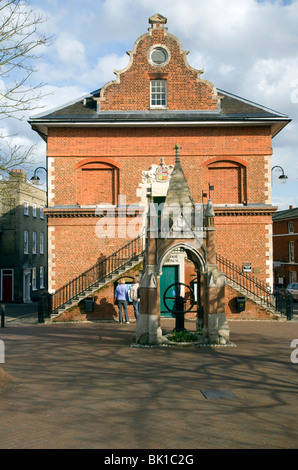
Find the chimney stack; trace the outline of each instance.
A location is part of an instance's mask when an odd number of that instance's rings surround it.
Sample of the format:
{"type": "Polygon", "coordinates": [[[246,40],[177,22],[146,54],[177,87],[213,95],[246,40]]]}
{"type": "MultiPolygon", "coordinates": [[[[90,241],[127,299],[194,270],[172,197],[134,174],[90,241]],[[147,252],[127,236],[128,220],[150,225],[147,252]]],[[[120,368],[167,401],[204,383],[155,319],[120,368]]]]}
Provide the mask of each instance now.
{"type": "Polygon", "coordinates": [[[12,180],[21,182],[26,183],[27,181],[27,176],[22,169],[18,170],[19,169],[12,169],[9,178],[11,182],[12,180]]]}

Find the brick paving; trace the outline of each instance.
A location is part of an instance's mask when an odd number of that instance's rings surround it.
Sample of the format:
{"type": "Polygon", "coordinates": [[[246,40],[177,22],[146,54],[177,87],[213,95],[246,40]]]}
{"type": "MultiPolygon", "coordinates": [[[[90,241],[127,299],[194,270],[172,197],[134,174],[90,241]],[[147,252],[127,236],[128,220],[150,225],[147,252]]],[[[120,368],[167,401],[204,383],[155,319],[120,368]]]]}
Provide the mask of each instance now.
{"type": "MultiPolygon", "coordinates": [[[[13,377],[13,382],[0,391],[0,449],[173,449],[296,448],[298,440],[297,422],[298,418],[298,365],[290,361],[292,339],[298,338],[298,322],[230,321],[231,339],[237,347],[163,348],[131,348],[130,344],[135,325],[120,325],[116,323],[97,323],[9,326],[0,330],[0,338],[5,344],[5,362],[2,366],[5,372],[13,377]],[[201,390],[228,390],[235,398],[206,399],[201,390]]],[[[163,320],[163,326],[169,330],[174,326],[171,320],[163,320]]],[[[191,330],[194,324],[187,322],[186,327],[191,330]]]]}

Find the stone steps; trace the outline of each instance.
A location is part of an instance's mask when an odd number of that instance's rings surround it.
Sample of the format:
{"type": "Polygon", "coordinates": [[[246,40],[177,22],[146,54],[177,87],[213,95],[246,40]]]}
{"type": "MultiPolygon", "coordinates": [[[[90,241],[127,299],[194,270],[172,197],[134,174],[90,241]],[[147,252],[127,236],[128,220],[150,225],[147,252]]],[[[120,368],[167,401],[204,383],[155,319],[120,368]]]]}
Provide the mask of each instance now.
{"type": "Polygon", "coordinates": [[[122,274],[130,270],[137,265],[143,260],[143,255],[141,255],[136,257],[124,266],[122,266],[112,273],[94,284],[86,289],[74,298],[66,302],[63,306],[59,307],[57,312],[50,315],[49,321],[51,321],[58,317],[60,314],[77,305],[82,300],[90,296],[103,287],[118,278],[122,274]]]}

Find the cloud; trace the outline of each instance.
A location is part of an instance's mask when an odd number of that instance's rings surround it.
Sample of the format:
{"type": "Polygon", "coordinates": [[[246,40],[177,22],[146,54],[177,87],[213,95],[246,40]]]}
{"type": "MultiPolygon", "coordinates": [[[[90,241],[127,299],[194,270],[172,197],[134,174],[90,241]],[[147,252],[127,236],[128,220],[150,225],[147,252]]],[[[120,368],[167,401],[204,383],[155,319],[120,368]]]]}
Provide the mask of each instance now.
{"type": "Polygon", "coordinates": [[[55,42],[54,46],[54,50],[56,54],[58,61],[65,65],[71,66],[81,64],[82,67],[86,66],[85,55],[85,48],[83,44],[79,41],[72,35],[68,33],[64,33],[59,36],[55,42]]]}
{"type": "Polygon", "coordinates": [[[87,84],[92,90],[97,88],[103,85],[107,82],[116,78],[112,70],[122,70],[129,63],[129,59],[127,54],[120,56],[116,54],[109,54],[99,58],[95,64],[90,66],[89,70],[82,74],[78,77],[78,81],[83,84],[87,84]]]}

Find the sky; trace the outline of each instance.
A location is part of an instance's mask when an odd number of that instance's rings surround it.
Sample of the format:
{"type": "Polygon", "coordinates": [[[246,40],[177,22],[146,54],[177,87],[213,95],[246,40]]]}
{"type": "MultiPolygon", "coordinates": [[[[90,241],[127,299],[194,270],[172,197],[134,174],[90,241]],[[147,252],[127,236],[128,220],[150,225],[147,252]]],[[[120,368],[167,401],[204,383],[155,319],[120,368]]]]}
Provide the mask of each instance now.
{"type": "Polygon", "coordinates": [[[115,77],[113,70],[120,70],[128,64],[129,58],[126,52],[132,50],[135,42],[142,34],[147,33],[149,27],[148,18],[158,12],[166,17],[168,32],[176,36],[181,42],[184,50],[189,51],[188,62],[192,67],[205,70],[202,78],[210,81],[218,88],[288,115],[292,120],[273,140],[272,166],[281,166],[288,177],[286,184],[281,184],[278,178],[281,174],[279,169],[272,170],[272,186],[273,204],[280,210],[288,209],[289,205],[298,206],[298,167],[297,163],[298,149],[298,0],[102,0],[28,0],[31,7],[47,19],[38,29],[51,37],[51,44],[38,51],[40,56],[35,63],[35,72],[31,78],[32,84],[43,82],[45,96],[39,103],[43,108],[30,112],[22,122],[11,120],[1,121],[7,133],[14,134],[13,141],[26,147],[36,144],[34,166],[45,165],[46,148],[40,137],[33,131],[27,121],[29,117],[75,100],[87,93],[97,89],[115,77]]]}

